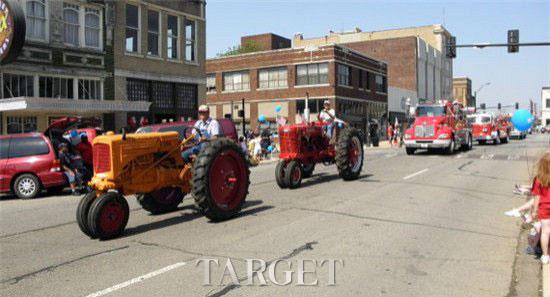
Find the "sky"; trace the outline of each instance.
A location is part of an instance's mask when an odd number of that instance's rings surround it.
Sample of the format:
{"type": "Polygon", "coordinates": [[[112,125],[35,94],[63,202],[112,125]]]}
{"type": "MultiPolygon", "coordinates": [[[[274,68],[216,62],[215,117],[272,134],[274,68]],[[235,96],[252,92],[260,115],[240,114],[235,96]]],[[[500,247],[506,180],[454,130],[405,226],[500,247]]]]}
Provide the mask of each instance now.
{"type": "MultiPolygon", "coordinates": [[[[401,1],[311,0],[207,0],[207,57],[212,57],[232,46],[239,44],[241,36],[271,32],[290,38],[297,32],[303,33],[305,38],[324,36],[331,30],[338,32],[350,30],[358,27],[365,31],[371,31],[434,24],[443,24],[457,39],[457,44],[484,43],[506,43],[507,29],[520,29],[520,42],[550,42],[550,1],[401,1]]],[[[505,47],[478,49],[469,48],[457,49],[457,57],[453,62],[453,77],[471,77],[474,92],[483,84],[490,83],[478,93],[478,102],[496,106],[498,101],[507,106],[519,101],[521,107],[528,108],[529,98],[540,104],[541,90],[542,86],[550,86],[550,46],[544,47],[521,47],[519,53],[509,54],[505,47]]]]}

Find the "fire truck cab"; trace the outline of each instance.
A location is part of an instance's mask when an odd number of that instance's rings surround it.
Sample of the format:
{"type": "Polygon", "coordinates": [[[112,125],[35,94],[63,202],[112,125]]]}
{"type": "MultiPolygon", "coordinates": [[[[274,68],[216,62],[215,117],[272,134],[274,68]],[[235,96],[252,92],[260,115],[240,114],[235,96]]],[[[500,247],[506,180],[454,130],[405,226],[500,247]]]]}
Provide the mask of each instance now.
{"type": "Polygon", "coordinates": [[[441,149],[450,154],[460,148],[464,150],[470,150],[472,147],[472,135],[471,128],[466,118],[464,107],[458,102],[453,103],[445,100],[431,103],[424,103],[417,106],[414,117],[414,121],[410,128],[405,131],[404,139],[407,155],[413,155],[417,149],[426,149],[430,150],[437,149],[441,149]]]}
{"type": "Polygon", "coordinates": [[[472,127],[472,131],[473,137],[479,144],[484,144],[489,141],[494,144],[507,143],[509,138],[510,130],[510,125],[509,125],[506,117],[502,116],[497,116],[492,113],[479,113],[468,116],[468,121],[472,127]]]}

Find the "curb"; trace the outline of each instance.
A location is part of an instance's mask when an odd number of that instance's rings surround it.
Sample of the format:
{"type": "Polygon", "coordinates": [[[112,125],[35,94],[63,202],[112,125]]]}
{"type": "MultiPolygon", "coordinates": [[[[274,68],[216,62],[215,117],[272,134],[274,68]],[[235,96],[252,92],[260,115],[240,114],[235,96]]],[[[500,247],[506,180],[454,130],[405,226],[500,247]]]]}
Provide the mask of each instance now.
{"type": "Polygon", "coordinates": [[[548,265],[542,265],[542,296],[545,297],[550,297],[550,264],[546,264],[548,265]]]}

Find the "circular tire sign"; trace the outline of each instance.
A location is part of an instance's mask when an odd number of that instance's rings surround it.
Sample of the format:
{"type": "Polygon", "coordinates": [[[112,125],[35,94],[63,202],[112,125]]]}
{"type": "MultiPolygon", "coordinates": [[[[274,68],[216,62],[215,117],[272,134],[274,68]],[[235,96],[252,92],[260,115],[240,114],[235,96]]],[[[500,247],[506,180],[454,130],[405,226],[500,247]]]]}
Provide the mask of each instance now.
{"type": "Polygon", "coordinates": [[[0,64],[6,64],[14,61],[21,52],[25,39],[26,30],[24,14],[19,3],[13,0],[0,0],[0,64]]]}

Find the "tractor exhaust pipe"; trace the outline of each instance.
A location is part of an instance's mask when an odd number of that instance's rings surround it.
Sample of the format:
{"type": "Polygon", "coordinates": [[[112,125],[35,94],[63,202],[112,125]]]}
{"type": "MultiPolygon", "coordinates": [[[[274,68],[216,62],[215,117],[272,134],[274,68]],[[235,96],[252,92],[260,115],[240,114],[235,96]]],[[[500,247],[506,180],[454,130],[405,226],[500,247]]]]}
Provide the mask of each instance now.
{"type": "Polygon", "coordinates": [[[309,124],[310,113],[308,101],[309,101],[309,94],[310,93],[306,92],[305,106],[304,111],[304,118],[306,123],[309,124]]]}

